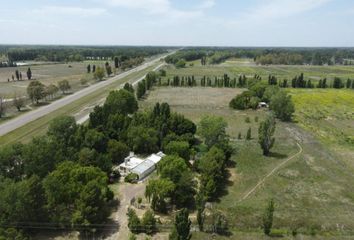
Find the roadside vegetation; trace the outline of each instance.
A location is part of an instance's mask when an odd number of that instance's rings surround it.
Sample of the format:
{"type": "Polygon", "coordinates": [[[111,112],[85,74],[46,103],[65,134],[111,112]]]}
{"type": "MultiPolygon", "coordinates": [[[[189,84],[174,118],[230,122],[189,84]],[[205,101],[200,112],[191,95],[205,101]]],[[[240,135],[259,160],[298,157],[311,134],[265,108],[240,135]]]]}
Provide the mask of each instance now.
{"type": "Polygon", "coordinates": [[[3,101],[1,122],[17,116],[22,113],[37,107],[40,101],[44,104],[54,101],[68,94],[73,93],[99,81],[117,74],[141,64],[149,57],[166,52],[165,48],[143,47],[113,47],[109,48],[65,47],[25,47],[18,46],[10,48],[0,48],[0,50],[7,58],[1,61],[0,70],[0,97],[3,101]],[[32,94],[28,92],[28,87],[34,80],[37,85],[42,85],[42,89],[38,88],[36,100],[32,94]],[[16,106],[15,99],[21,99],[23,103],[19,111],[16,106]],[[15,62],[21,62],[18,67],[15,62]],[[33,100],[36,104],[33,106],[33,100]],[[58,87],[61,93],[57,90],[58,87]]]}

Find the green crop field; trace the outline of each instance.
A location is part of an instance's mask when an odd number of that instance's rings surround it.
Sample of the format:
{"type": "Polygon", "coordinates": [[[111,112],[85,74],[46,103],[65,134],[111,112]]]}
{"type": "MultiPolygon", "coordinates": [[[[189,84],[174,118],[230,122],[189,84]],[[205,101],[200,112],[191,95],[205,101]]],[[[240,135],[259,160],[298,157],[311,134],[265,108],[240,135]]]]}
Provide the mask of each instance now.
{"type": "MultiPolygon", "coordinates": [[[[262,215],[268,200],[274,198],[276,205],[274,220],[275,235],[291,240],[291,233],[296,230],[299,234],[303,234],[303,239],[344,239],[354,227],[354,221],[352,217],[354,213],[354,178],[353,174],[354,158],[346,159],[340,149],[334,149],[319,138],[316,131],[305,120],[304,113],[310,114],[316,116],[318,108],[309,106],[317,102],[315,96],[332,103],[327,105],[331,117],[337,116],[340,121],[334,124],[346,124],[349,129],[353,130],[352,99],[354,93],[346,90],[337,91],[333,90],[290,90],[297,108],[296,115],[296,123],[277,123],[276,142],[270,157],[263,156],[257,141],[257,134],[259,123],[267,114],[267,110],[257,110],[237,111],[229,109],[228,103],[235,95],[240,93],[243,89],[209,88],[196,87],[190,88],[157,87],[149,93],[145,100],[141,101],[139,106],[143,109],[150,108],[157,102],[166,102],[170,104],[173,110],[183,114],[197,123],[203,115],[210,114],[223,117],[228,123],[228,133],[236,150],[232,158],[235,163],[235,167],[229,169],[229,184],[224,195],[220,197],[220,201],[213,204],[215,208],[225,213],[228,219],[232,234],[229,239],[263,239],[264,237],[260,229],[262,222],[262,215]],[[257,184],[261,180],[276,168],[276,170],[257,188],[246,199],[242,200],[257,184]],[[252,141],[246,141],[244,137],[248,128],[252,128],[252,141]],[[290,158],[288,162],[277,169],[277,167],[290,158]],[[242,134],[242,139],[237,139],[238,133],[242,134]],[[250,123],[245,122],[246,117],[250,118],[250,123]],[[347,100],[352,103],[344,105],[347,100]],[[343,97],[335,98],[338,94],[343,97]],[[332,99],[327,98],[332,95],[332,99]]],[[[222,237],[212,238],[209,234],[195,233],[192,239],[225,239],[222,237]]],[[[353,154],[353,150],[347,149],[346,154],[353,154]]],[[[310,123],[315,125],[315,119],[310,123]]],[[[337,142],[341,140],[334,136],[337,142]]]]}

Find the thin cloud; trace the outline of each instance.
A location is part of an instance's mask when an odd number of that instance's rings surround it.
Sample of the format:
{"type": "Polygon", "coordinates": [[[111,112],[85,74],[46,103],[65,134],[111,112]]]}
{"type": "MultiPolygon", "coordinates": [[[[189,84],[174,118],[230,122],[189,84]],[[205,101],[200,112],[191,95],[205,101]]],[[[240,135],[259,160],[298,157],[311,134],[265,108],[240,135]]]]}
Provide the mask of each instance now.
{"type": "Polygon", "coordinates": [[[50,14],[48,15],[54,14],[59,15],[57,14],[64,15],[72,15],[80,17],[87,17],[98,16],[103,14],[106,13],[106,9],[100,8],[86,8],[78,7],[58,6],[46,6],[41,8],[33,10],[33,13],[38,14],[50,14]]]}
{"type": "Polygon", "coordinates": [[[263,4],[251,10],[244,16],[247,21],[253,21],[262,22],[270,20],[294,16],[320,7],[328,3],[333,0],[268,0],[263,4]]]}
{"type": "Polygon", "coordinates": [[[208,9],[214,7],[216,5],[216,1],[214,0],[206,0],[202,2],[198,8],[203,9],[208,9]]]}
{"type": "Polygon", "coordinates": [[[170,0],[102,0],[107,4],[117,7],[121,7],[133,9],[139,9],[146,12],[147,14],[154,15],[158,15],[174,19],[178,19],[182,18],[187,19],[199,17],[203,16],[203,10],[212,7],[216,4],[214,0],[203,0],[201,4],[192,10],[183,10],[173,7],[170,0]]]}

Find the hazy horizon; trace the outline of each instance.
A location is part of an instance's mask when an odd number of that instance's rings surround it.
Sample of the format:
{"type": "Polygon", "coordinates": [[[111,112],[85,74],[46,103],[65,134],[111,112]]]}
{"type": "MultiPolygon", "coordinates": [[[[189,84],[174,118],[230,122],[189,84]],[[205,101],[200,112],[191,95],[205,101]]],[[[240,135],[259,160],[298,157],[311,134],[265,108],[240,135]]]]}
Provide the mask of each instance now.
{"type": "Polygon", "coordinates": [[[253,0],[247,1],[213,0],[118,0],[73,0],[42,0],[28,1],[21,0],[13,2],[3,2],[0,11],[0,29],[2,33],[0,37],[0,44],[53,45],[124,46],[193,46],[244,47],[353,47],[354,31],[354,2],[347,0],[253,0]]]}

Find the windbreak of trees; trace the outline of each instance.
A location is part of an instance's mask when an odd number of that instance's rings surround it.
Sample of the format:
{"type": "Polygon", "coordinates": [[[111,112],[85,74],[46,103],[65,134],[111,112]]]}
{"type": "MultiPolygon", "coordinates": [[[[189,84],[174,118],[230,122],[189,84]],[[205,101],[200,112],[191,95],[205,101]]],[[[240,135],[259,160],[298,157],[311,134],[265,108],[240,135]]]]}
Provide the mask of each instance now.
{"type": "Polygon", "coordinates": [[[167,56],[164,60],[168,63],[176,64],[180,59],[184,59],[186,61],[192,61],[200,59],[208,54],[204,51],[188,50],[181,50],[172,55],[167,56]]]}
{"type": "Polygon", "coordinates": [[[93,46],[89,47],[79,46],[9,46],[1,48],[0,45],[0,53],[3,53],[7,55],[9,62],[12,62],[28,60],[32,60],[51,61],[60,62],[81,61],[85,59],[111,59],[113,60],[115,56],[120,56],[121,61],[142,57],[148,57],[154,55],[163,53],[167,51],[167,48],[161,47],[103,47],[93,46]]]}
{"type": "Polygon", "coordinates": [[[290,82],[286,79],[279,79],[273,75],[268,76],[267,82],[261,80],[263,78],[256,74],[254,76],[250,77],[243,74],[233,77],[226,74],[222,76],[216,76],[212,77],[208,76],[203,76],[198,78],[193,75],[189,76],[178,76],[178,75],[162,80],[160,76],[156,82],[156,86],[188,87],[194,87],[198,86],[205,87],[216,87],[237,88],[235,87],[243,88],[252,86],[260,81],[263,85],[278,86],[284,88],[327,88],[342,89],[340,88],[354,89],[354,79],[344,79],[336,77],[332,80],[327,80],[327,78],[320,79],[315,81],[310,79],[306,79],[303,73],[299,74],[301,75],[295,76],[290,82]]]}
{"type": "Polygon", "coordinates": [[[331,65],[338,64],[349,65],[354,64],[354,48],[256,48],[214,47],[198,47],[196,48],[186,48],[180,51],[166,59],[167,63],[175,64],[182,59],[186,61],[191,61],[201,59],[202,61],[202,65],[209,64],[219,64],[232,57],[241,58],[252,58],[257,64],[266,65],[276,64],[293,65],[301,65],[305,64],[314,65],[324,65],[326,64],[331,65]]]}

